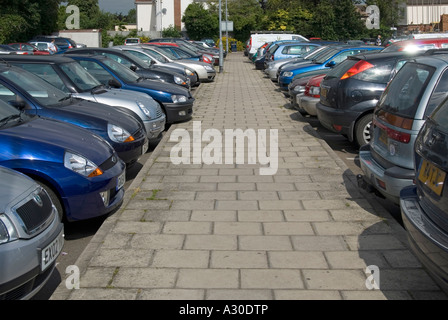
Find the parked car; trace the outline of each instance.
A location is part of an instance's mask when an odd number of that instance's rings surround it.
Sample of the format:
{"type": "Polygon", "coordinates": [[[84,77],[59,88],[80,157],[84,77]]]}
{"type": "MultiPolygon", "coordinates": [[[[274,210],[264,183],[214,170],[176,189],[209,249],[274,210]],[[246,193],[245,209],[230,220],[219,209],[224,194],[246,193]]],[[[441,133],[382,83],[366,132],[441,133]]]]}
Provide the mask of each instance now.
{"type": "Polygon", "coordinates": [[[426,118],[446,97],[448,90],[448,58],[447,54],[439,55],[435,54],[416,57],[406,63],[394,77],[385,90],[374,110],[370,143],[360,148],[359,155],[360,163],[363,174],[357,177],[359,185],[377,192],[394,203],[399,204],[400,191],[405,187],[413,184],[415,178],[414,169],[414,142],[426,118]]]}
{"type": "Polygon", "coordinates": [[[319,55],[316,59],[311,60],[309,64],[297,67],[293,66],[282,68],[282,72],[278,80],[279,85],[281,90],[286,91],[288,90],[288,85],[292,80],[295,75],[305,72],[314,70],[323,69],[321,70],[332,68],[338,64],[343,61],[349,56],[361,53],[367,51],[378,51],[384,48],[383,47],[369,46],[363,46],[355,47],[347,45],[348,46],[335,46],[330,49],[323,54],[319,55]]]}
{"type": "Polygon", "coordinates": [[[104,55],[124,65],[141,76],[148,79],[169,83],[181,86],[186,88],[189,90],[191,86],[190,81],[187,77],[168,69],[163,70],[159,68],[152,68],[151,64],[147,63],[141,59],[125,51],[111,48],[94,48],[91,47],[87,48],[80,48],[67,51],[65,55],[71,56],[72,54],[77,55],[81,54],[104,55]]]}
{"type": "Polygon", "coordinates": [[[48,51],[40,50],[35,46],[29,43],[10,43],[9,45],[15,49],[19,51],[22,51],[27,53],[25,54],[34,55],[50,55],[50,53],[48,51]]]}
{"type": "Polygon", "coordinates": [[[386,86],[395,74],[408,59],[417,55],[417,53],[405,52],[384,53],[378,53],[360,54],[349,57],[329,72],[322,82],[320,100],[317,104],[317,115],[321,124],[329,130],[346,136],[348,140],[361,146],[370,142],[370,129],[373,111],[386,86]]]}
{"type": "Polygon", "coordinates": [[[170,62],[163,58],[163,56],[154,53],[153,51],[146,47],[138,45],[132,46],[114,46],[113,48],[118,50],[122,50],[135,56],[139,58],[144,61],[151,66],[152,69],[168,70],[170,70],[180,74],[190,79],[190,83],[191,87],[195,87],[199,86],[200,82],[196,72],[192,69],[180,64],[174,62],[170,62]]]}
{"type": "Polygon", "coordinates": [[[248,50],[248,56],[250,60],[259,47],[265,43],[280,40],[290,40],[309,41],[308,39],[299,34],[283,33],[277,33],[271,32],[273,33],[252,33],[249,39],[248,50]]]}
{"type": "Polygon", "coordinates": [[[212,56],[196,52],[184,47],[176,43],[164,42],[152,42],[144,44],[148,45],[154,45],[158,47],[162,48],[166,51],[168,51],[178,59],[186,59],[201,62],[207,63],[211,66],[213,65],[214,61],[212,56]]]}
{"type": "Polygon", "coordinates": [[[165,127],[166,118],[159,104],[147,94],[131,92],[127,90],[109,88],[102,84],[97,80],[75,61],[70,58],[62,56],[44,57],[35,57],[9,56],[3,60],[11,64],[24,69],[38,76],[47,82],[75,98],[79,98],[112,106],[117,107],[135,117],[141,120],[144,127],[150,144],[155,143],[160,139],[160,136],[165,127]]]}
{"type": "Polygon", "coordinates": [[[414,167],[415,185],[403,188],[400,193],[400,200],[401,214],[409,242],[412,250],[443,290],[448,293],[448,271],[447,267],[448,255],[448,192],[448,174],[448,103],[446,99],[426,120],[415,141],[413,157],[415,166],[414,167]]]}
{"type": "Polygon", "coordinates": [[[406,51],[411,52],[420,51],[424,51],[432,49],[448,48],[448,37],[446,38],[435,38],[413,39],[400,41],[392,43],[383,50],[383,52],[389,52],[406,51]]]}
{"type": "Polygon", "coordinates": [[[325,74],[329,71],[327,70],[315,70],[300,74],[294,77],[293,81],[288,85],[288,93],[291,102],[291,106],[299,111],[303,115],[309,115],[306,111],[298,105],[299,98],[304,94],[308,81],[312,78],[318,75],[325,74]]]}
{"type": "Polygon", "coordinates": [[[108,86],[145,93],[149,95],[162,106],[166,116],[166,122],[169,124],[190,120],[193,113],[193,105],[195,99],[191,96],[191,92],[183,87],[151,80],[140,77],[133,71],[121,64],[105,56],[75,55],[70,55],[70,57],[77,61],[90,73],[103,84],[108,86]]]}
{"type": "Polygon", "coordinates": [[[46,191],[34,180],[19,172],[0,166],[0,225],[0,300],[23,300],[32,298],[49,280],[55,267],[55,261],[61,252],[64,244],[64,229],[57,210],[46,191]]]}
{"type": "Polygon", "coordinates": [[[55,46],[56,45],[58,49],[57,53],[59,54],[63,53],[68,50],[77,47],[77,45],[75,41],[71,39],[66,37],[48,36],[35,36],[30,42],[29,40],[30,43],[35,42],[40,42],[40,43],[44,42],[51,43],[53,39],[54,41],[55,46]]]}
{"type": "Polygon", "coordinates": [[[292,43],[288,42],[283,42],[279,44],[270,52],[268,58],[267,56],[268,61],[274,61],[289,58],[299,58],[303,57],[322,45],[311,42],[292,43]]]}
{"type": "Polygon", "coordinates": [[[167,62],[176,63],[183,65],[194,70],[196,73],[200,82],[202,83],[207,82],[213,82],[216,75],[216,71],[213,67],[206,63],[198,61],[194,61],[189,59],[182,59],[173,54],[170,49],[164,46],[148,45],[144,45],[143,47],[154,53],[156,55],[166,60],[167,62]]]}
{"type": "Polygon", "coordinates": [[[126,38],[124,42],[124,45],[137,45],[141,43],[141,42],[140,38],[126,38]]]}
{"type": "Polygon", "coordinates": [[[139,120],[117,108],[97,103],[75,98],[51,85],[37,76],[21,68],[3,64],[0,68],[0,99],[27,113],[70,123],[88,130],[93,134],[99,135],[111,145],[117,152],[120,158],[128,165],[134,164],[148,149],[148,143],[145,131],[139,120]]]}
{"type": "Polygon", "coordinates": [[[320,94],[321,90],[320,86],[322,79],[327,75],[324,73],[310,78],[305,86],[305,90],[303,94],[297,98],[297,105],[298,105],[297,109],[303,114],[308,114],[312,116],[317,116],[316,106],[320,99],[320,94]]]}
{"type": "MultiPolygon", "coordinates": [[[[0,165],[10,168],[25,174],[38,182],[45,190],[51,199],[59,214],[66,222],[83,220],[105,215],[118,208],[123,201],[125,176],[126,172],[124,163],[118,156],[114,149],[102,138],[81,127],[64,122],[25,113],[0,100],[0,158],[0,165]]],[[[34,224],[39,222],[38,217],[27,215],[29,229],[34,230],[34,224]]],[[[2,264],[7,261],[1,258],[2,264]]]]}
{"type": "Polygon", "coordinates": [[[12,47],[8,45],[4,45],[0,44],[0,54],[4,55],[17,54],[23,54],[23,52],[21,52],[12,47]]]}
{"type": "MultiPolygon", "coordinates": [[[[56,54],[50,49],[50,42],[42,41],[36,41],[32,40],[28,42],[39,50],[39,51],[48,52],[49,56],[50,55],[56,54]]],[[[55,45],[57,51],[59,51],[59,49],[57,45],[55,45]]]]}

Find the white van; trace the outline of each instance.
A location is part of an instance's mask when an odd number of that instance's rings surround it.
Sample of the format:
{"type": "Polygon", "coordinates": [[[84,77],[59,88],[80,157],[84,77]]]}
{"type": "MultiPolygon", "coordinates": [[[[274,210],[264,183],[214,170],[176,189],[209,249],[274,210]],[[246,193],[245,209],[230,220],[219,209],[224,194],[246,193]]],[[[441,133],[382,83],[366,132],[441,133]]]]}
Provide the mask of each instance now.
{"type": "Polygon", "coordinates": [[[255,33],[251,34],[249,41],[248,48],[248,55],[250,59],[257,51],[257,49],[265,43],[270,42],[281,40],[292,40],[305,41],[309,41],[308,39],[302,36],[297,34],[285,33],[265,33],[259,32],[261,33],[255,33]]]}

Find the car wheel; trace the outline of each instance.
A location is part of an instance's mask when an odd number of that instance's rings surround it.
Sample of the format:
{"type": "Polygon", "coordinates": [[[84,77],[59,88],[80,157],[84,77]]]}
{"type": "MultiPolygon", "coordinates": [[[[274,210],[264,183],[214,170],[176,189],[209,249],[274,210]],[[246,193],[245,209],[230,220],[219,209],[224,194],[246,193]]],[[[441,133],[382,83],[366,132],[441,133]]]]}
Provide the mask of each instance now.
{"type": "Polygon", "coordinates": [[[37,181],[37,182],[48,194],[54,205],[58,211],[59,217],[60,217],[60,221],[63,221],[64,219],[64,210],[58,196],[57,195],[50,186],[40,181],[37,181]]]}
{"type": "Polygon", "coordinates": [[[359,147],[360,146],[370,143],[371,135],[370,129],[372,121],[372,116],[374,116],[370,113],[369,113],[360,118],[357,122],[355,126],[355,141],[359,147]]]}

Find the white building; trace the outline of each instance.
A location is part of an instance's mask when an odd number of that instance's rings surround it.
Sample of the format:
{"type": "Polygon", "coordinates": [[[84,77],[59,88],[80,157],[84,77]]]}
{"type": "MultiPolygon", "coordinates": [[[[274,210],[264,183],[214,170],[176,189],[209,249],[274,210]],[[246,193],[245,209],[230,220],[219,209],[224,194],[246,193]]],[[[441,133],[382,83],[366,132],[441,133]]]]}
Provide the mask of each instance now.
{"type": "Polygon", "coordinates": [[[448,0],[407,0],[403,7],[403,19],[400,24],[405,25],[436,24],[440,22],[441,15],[448,14],[448,0]]]}
{"type": "Polygon", "coordinates": [[[176,27],[182,31],[186,31],[184,25],[181,20],[184,13],[189,4],[195,1],[193,0],[135,0],[137,16],[137,31],[149,32],[154,37],[160,37],[163,29],[173,26],[176,27]]]}

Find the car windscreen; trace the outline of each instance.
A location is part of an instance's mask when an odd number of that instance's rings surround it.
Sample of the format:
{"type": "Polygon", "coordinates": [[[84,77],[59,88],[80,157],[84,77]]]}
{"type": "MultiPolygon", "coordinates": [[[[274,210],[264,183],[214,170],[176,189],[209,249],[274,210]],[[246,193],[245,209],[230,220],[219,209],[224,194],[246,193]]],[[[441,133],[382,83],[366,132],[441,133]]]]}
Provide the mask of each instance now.
{"type": "Polygon", "coordinates": [[[31,73],[21,69],[16,69],[10,68],[0,73],[7,81],[12,83],[19,87],[23,90],[27,92],[32,98],[36,100],[39,104],[50,107],[58,105],[63,101],[69,99],[70,95],[58,89],[39,77],[31,73]]]}
{"type": "Polygon", "coordinates": [[[173,60],[177,60],[181,59],[173,53],[169,47],[164,47],[163,45],[157,48],[162,51],[167,56],[171,59],[173,60]]]}
{"type": "Polygon", "coordinates": [[[86,91],[90,91],[96,87],[100,86],[102,84],[83,68],[79,63],[75,62],[68,63],[60,64],[60,68],[64,73],[80,90],[84,92],[86,91]]]}
{"type": "Polygon", "coordinates": [[[102,62],[108,67],[112,70],[113,70],[116,75],[124,81],[128,83],[136,82],[139,78],[139,76],[134,72],[128,68],[121,64],[111,59],[106,59],[102,62]]]}
{"type": "Polygon", "coordinates": [[[400,70],[389,84],[378,104],[378,108],[392,114],[407,118],[414,118],[421,98],[435,70],[435,68],[425,65],[412,62],[407,62],[400,70]]]}
{"type": "Polygon", "coordinates": [[[149,54],[155,59],[160,62],[165,63],[169,61],[163,56],[163,55],[158,52],[154,50],[144,48],[143,51],[149,54]]]}
{"type": "Polygon", "coordinates": [[[335,49],[331,49],[327,51],[326,51],[319,55],[312,61],[316,63],[317,64],[322,64],[326,62],[329,59],[336,54],[340,52],[340,50],[335,49]]]}

